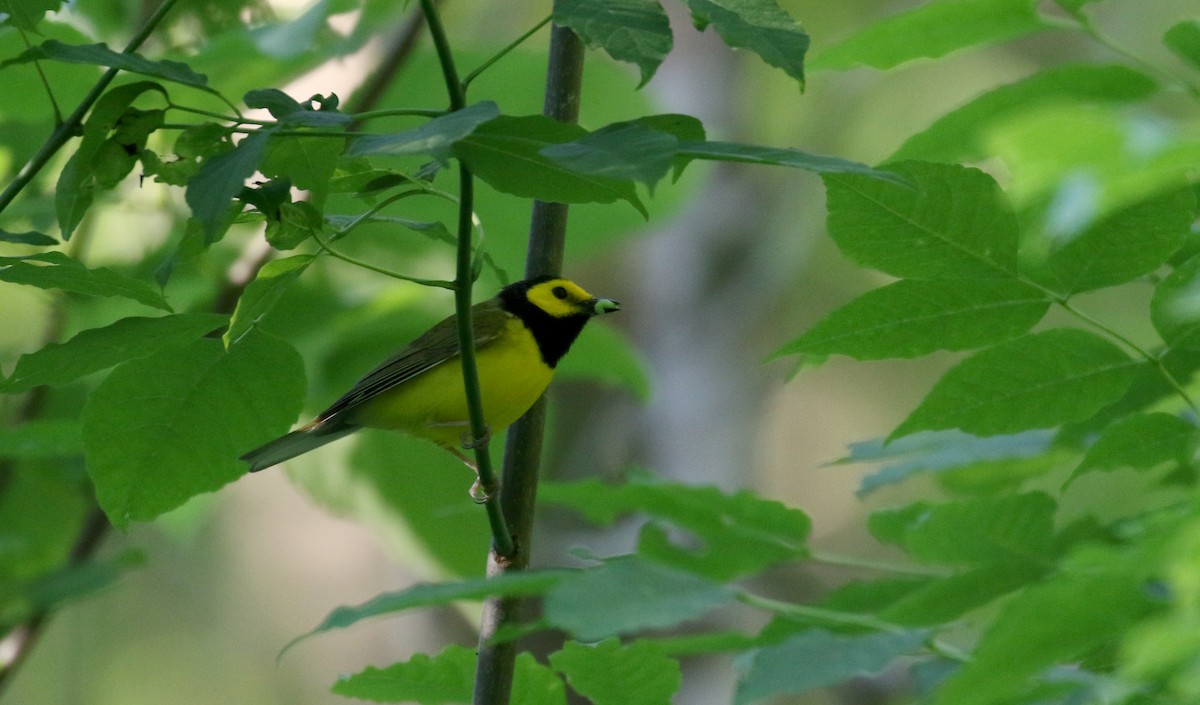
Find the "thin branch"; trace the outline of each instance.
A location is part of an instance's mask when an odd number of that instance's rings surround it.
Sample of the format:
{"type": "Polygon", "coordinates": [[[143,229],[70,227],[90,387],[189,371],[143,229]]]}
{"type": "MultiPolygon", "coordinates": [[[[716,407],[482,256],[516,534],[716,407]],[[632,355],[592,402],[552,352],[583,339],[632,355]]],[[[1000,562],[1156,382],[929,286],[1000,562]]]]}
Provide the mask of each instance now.
{"type": "MultiPolygon", "coordinates": [[[[63,123],[62,113],[58,102],[55,97],[51,86],[43,68],[41,60],[36,59],[32,62],[41,83],[45,90],[51,105],[54,115],[54,124],[57,126],[63,123]]],[[[24,29],[18,28],[18,32],[24,45],[28,49],[32,49],[32,44],[29,40],[28,36],[24,29]]]]}
{"type": "Polygon", "coordinates": [[[549,23],[553,17],[548,15],[534,26],[498,52],[490,58],[485,61],[462,80],[464,92],[475,79],[494,64],[516,48],[549,23]]]}
{"type": "MultiPolygon", "coordinates": [[[[118,68],[108,68],[77,107],[65,121],[59,124],[39,149],[0,195],[0,212],[4,211],[16,197],[50,161],[68,140],[77,134],[87,114],[119,72],[118,68]]],[[[178,0],[164,0],[162,4],[131,39],[122,52],[131,55],[142,45],[178,0]]]]}

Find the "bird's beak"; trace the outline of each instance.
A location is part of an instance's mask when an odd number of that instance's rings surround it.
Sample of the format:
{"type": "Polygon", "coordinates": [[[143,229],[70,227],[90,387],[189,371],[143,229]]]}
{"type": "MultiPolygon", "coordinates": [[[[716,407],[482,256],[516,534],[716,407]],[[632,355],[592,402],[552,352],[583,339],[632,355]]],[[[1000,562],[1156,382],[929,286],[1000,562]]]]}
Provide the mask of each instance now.
{"type": "Polygon", "coordinates": [[[599,315],[614,312],[620,310],[620,303],[614,300],[601,298],[596,298],[591,302],[590,309],[593,315],[599,315]]]}

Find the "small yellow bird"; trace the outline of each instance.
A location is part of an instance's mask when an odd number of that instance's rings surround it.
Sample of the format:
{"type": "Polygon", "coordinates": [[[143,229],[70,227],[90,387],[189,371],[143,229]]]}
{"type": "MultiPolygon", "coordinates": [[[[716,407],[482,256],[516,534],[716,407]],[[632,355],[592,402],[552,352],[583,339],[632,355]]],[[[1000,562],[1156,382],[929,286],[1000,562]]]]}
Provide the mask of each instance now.
{"type": "MultiPolygon", "coordinates": [[[[250,472],[262,470],[343,437],[363,427],[397,430],[435,442],[474,468],[473,463],[458,450],[469,429],[469,418],[460,365],[456,315],[440,322],[359,380],[350,390],[308,424],[241,456],[250,466],[250,472]]],[[[504,428],[522,416],[535,402],[550,383],[556,367],[591,317],[619,310],[619,302],[593,296],[568,279],[545,276],[511,284],[503,288],[495,298],[472,306],[477,366],[485,420],[491,429],[504,428]]]]}

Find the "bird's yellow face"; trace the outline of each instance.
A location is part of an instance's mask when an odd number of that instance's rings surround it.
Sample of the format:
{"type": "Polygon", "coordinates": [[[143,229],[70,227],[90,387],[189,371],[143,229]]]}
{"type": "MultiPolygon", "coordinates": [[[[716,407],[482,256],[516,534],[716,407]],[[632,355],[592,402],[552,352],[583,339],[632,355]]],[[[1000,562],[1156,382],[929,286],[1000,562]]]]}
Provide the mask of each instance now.
{"type": "Polygon", "coordinates": [[[617,309],[617,303],[606,299],[598,299],[567,279],[557,278],[536,284],[528,289],[526,297],[530,303],[550,316],[556,318],[565,318],[582,314],[590,316],[608,312],[617,309]]]}

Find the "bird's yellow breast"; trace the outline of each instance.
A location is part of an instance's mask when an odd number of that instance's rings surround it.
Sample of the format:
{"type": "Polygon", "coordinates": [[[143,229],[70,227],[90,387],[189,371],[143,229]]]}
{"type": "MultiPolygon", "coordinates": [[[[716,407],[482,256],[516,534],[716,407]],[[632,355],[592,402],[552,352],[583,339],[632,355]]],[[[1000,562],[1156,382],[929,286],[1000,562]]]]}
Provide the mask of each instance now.
{"type": "MultiPolygon", "coordinates": [[[[451,447],[459,447],[464,433],[470,427],[459,357],[455,356],[362,404],[351,419],[354,423],[369,427],[398,430],[451,447]]],[[[499,336],[475,350],[485,419],[493,433],[508,426],[526,412],[544,391],[552,379],[554,370],[544,364],[534,338],[519,318],[515,317],[505,323],[505,329],[499,336]]]]}

